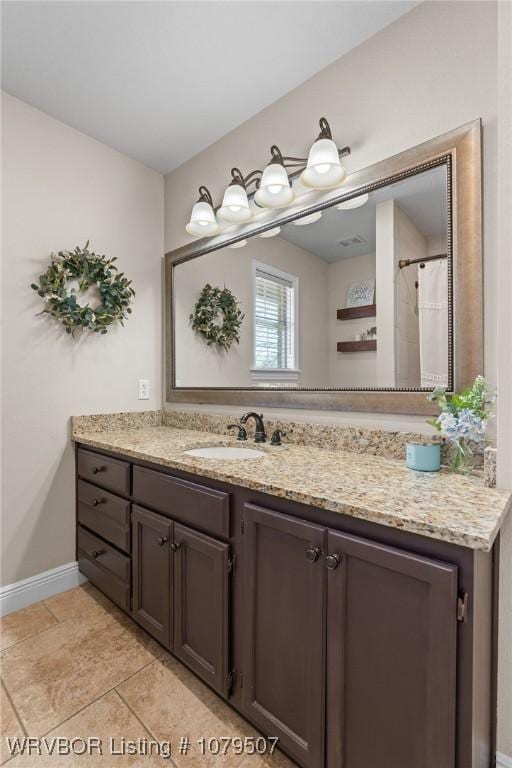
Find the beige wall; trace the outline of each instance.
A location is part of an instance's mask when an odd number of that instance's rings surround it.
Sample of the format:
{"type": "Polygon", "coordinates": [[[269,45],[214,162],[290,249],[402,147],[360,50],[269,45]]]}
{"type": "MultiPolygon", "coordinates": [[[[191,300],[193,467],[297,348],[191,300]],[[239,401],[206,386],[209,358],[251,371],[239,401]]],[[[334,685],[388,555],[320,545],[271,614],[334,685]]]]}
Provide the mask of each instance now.
{"type": "Polygon", "coordinates": [[[377,310],[376,320],[378,339],[377,374],[378,387],[396,387],[395,376],[396,363],[395,334],[395,306],[396,302],[395,287],[395,206],[394,200],[386,200],[376,205],[376,282],[377,310]]]}
{"type": "Polygon", "coordinates": [[[426,238],[427,246],[427,256],[430,256],[442,254],[447,254],[447,239],[445,235],[439,235],[437,236],[430,236],[426,238]]]}
{"type": "MultiPolygon", "coordinates": [[[[418,268],[416,264],[400,270],[399,263],[402,259],[415,260],[426,256],[428,251],[427,240],[397,203],[394,207],[394,263],[393,267],[395,306],[395,382],[398,387],[421,387],[420,354],[420,336],[419,319],[417,311],[417,291],[415,283],[418,277],[418,268]]],[[[446,339],[449,333],[446,326],[446,339]]]]}
{"type": "Polygon", "coordinates": [[[158,408],[161,401],[161,260],[163,248],[163,176],[9,96],[3,96],[3,166],[2,170],[3,258],[2,302],[3,314],[3,470],[2,585],[10,583],[75,560],[74,466],[73,451],[69,436],[69,418],[74,414],[158,408]],[[119,266],[132,280],[137,293],[129,322],[103,336],[86,336],[76,341],[58,331],[55,324],[35,315],[41,310],[41,302],[29,285],[46,269],[51,251],[83,245],[88,238],[96,251],[119,257],[119,266]],[[152,389],[150,401],[137,400],[137,378],[150,378],[152,389]]]}
{"type": "Polygon", "coordinates": [[[337,309],[345,307],[349,283],[359,280],[375,279],[375,252],[342,260],[329,264],[328,278],[329,282],[329,385],[343,387],[372,387],[377,386],[376,352],[341,353],[337,351],[337,342],[342,341],[354,340],[356,334],[365,332],[376,324],[375,318],[363,318],[339,321],[336,316],[337,309]]]}
{"type": "Polygon", "coordinates": [[[268,239],[253,238],[243,249],[224,248],[178,266],[175,271],[175,340],[176,374],[179,386],[225,386],[246,387],[254,385],[250,373],[253,362],[253,348],[252,265],[253,259],[272,266],[299,278],[299,386],[326,386],[328,382],[328,264],[317,256],[280,237],[268,239]],[[245,316],[240,331],[240,344],[234,344],[227,352],[214,345],[207,347],[201,336],[191,329],[189,318],[199,294],[206,283],[230,289],[236,297],[245,316]]]}
{"type": "Polygon", "coordinates": [[[377,302],[377,327],[378,331],[377,374],[378,386],[417,387],[421,385],[420,378],[419,319],[416,312],[417,294],[415,283],[417,276],[417,265],[412,265],[404,269],[399,268],[399,260],[424,258],[427,253],[426,239],[418,230],[411,220],[393,199],[377,204],[376,211],[376,293],[379,298],[377,302]]]}
{"type": "MultiPolygon", "coordinates": [[[[497,291],[493,298],[497,306],[498,318],[497,330],[498,368],[497,443],[498,455],[498,486],[512,489],[512,346],[511,342],[512,326],[512,304],[511,300],[512,270],[511,246],[512,238],[512,4],[503,1],[499,5],[498,18],[498,54],[499,58],[498,81],[498,112],[497,129],[498,139],[497,188],[499,192],[497,213],[498,263],[497,291]]],[[[498,749],[512,760],[512,512],[501,532],[499,641],[498,655],[499,661],[498,702],[498,749]]]]}

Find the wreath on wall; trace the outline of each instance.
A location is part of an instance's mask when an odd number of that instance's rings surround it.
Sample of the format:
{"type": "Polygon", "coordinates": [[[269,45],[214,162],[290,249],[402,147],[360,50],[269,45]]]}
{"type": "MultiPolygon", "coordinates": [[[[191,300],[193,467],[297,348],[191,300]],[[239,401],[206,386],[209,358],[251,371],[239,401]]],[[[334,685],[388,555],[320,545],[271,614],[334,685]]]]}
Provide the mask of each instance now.
{"type": "Polygon", "coordinates": [[[242,322],[245,316],[240,310],[238,301],[231,291],[226,288],[222,289],[206,284],[202,290],[195,306],[194,313],[189,316],[193,329],[202,335],[208,346],[215,344],[228,351],[234,342],[239,343],[240,338],[239,333],[242,322]]]}
{"type": "Polygon", "coordinates": [[[117,322],[121,324],[132,311],[130,307],[135,292],[125,274],[118,271],[115,265],[116,257],[111,258],[89,251],[89,240],[83,248],[76,247],[74,251],[61,251],[51,255],[51,262],[46,272],[40,275],[38,284],[34,283],[30,286],[45,301],[46,307],[40,314],[48,314],[62,323],[68,333],[74,335],[79,329],[87,329],[96,333],[106,334],[110,326],[117,322]],[[96,289],[99,301],[98,306],[94,307],[89,304],[82,305],[78,303],[77,298],[90,288],[96,289]],[[69,288],[70,281],[77,282],[77,288],[69,288]]]}

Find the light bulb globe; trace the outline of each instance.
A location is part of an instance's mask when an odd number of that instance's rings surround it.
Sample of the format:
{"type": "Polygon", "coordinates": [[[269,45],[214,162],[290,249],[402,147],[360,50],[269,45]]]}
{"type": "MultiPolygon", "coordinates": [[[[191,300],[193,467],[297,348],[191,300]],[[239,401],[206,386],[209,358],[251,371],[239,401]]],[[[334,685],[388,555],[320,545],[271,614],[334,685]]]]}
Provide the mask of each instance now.
{"type": "Polygon", "coordinates": [[[218,233],[219,229],[215,214],[211,205],[207,201],[200,200],[193,205],[190,222],[185,227],[188,234],[198,237],[210,236],[218,233]]]}
{"type": "Polygon", "coordinates": [[[218,211],[218,215],[224,220],[229,222],[238,223],[244,222],[250,220],[251,215],[246,189],[240,184],[230,184],[225,191],[221,208],[218,211]]]}
{"type": "Polygon", "coordinates": [[[295,196],[294,192],[290,185],[289,179],[285,167],[279,163],[270,162],[264,170],[261,179],[260,186],[255,195],[255,202],[262,207],[271,208],[280,208],[285,206],[292,202],[295,196]]]}
{"type": "Polygon", "coordinates": [[[341,184],[346,179],[346,171],[341,164],[338,149],[333,140],[329,139],[319,139],[311,147],[308,158],[307,166],[301,175],[301,181],[304,186],[314,189],[327,189],[335,187],[341,184]]]}

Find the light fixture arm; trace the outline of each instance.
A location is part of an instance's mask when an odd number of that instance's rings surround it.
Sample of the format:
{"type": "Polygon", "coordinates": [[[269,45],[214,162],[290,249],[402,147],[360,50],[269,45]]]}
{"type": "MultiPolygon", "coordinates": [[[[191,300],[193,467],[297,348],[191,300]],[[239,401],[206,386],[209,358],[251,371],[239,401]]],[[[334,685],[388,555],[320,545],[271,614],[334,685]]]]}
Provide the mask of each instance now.
{"type": "Polygon", "coordinates": [[[284,158],[281,151],[277,145],[272,145],[270,149],[271,157],[271,163],[279,164],[284,165],[284,158]]]}
{"type": "Polygon", "coordinates": [[[262,171],[258,169],[252,171],[245,176],[242,173],[238,168],[234,167],[231,170],[232,181],[229,183],[233,184],[237,184],[241,185],[245,190],[251,184],[255,184],[256,188],[260,187],[259,186],[262,174],[262,171]]]}
{"type": "MultiPolygon", "coordinates": [[[[282,156],[283,164],[285,168],[290,167],[305,167],[307,162],[307,158],[296,157],[292,156],[282,156]]],[[[338,153],[340,158],[350,155],[351,151],[350,147],[347,146],[341,149],[338,149],[338,153]]]]}
{"type": "MultiPolygon", "coordinates": [[[[327,139],[332,140],[332,132],[329,123],[325,117],[321,117],[319,121],[320,132],[316,140],[327,139]]],[[[282,164],[286,167],[294,167],[304,165],[307,163],[307,158],[291,156],[283,156],[281,153],[282,164]]],[[[352,152],[348,146],[341,149],[338,148],[338,154],[340,158],[347,156],[352,152]]]]}
{"type": "Polygon", "coordinates": [[[317,140],[322,139],[328,139],[332,140],[332,132],[329,123],[325,117],[321,117],[319,121],[320,131],[317,140]]]}
{"type": "Polygon", "coordinates": [[[202,185],[199,188],[199,197],[197,202],[205,202],[209,204],[213,209],[213,199],[211,194],[208,188],[202,185]]]}

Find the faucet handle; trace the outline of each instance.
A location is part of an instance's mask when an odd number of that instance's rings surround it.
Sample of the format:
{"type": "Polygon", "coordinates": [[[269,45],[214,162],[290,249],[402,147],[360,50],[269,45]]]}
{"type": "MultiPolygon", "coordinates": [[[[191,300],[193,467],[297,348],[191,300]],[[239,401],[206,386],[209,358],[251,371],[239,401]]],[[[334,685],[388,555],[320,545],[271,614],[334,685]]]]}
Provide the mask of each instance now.
{"type": "Polygon", "coordinates": [[[286,435],[287,434],[284,430],[276,429],[272,434],[271,438],[271,442],[270,444],[274,446],[278,446],[282,445],[281,437],[286,435]]]}
{"type": "Polygon", "coordinates": [[[237,429],[238,431],[237,440],[242,441],[248,440],[247,439],[247,433],[245,429],[242,425],[238,424],[231,424],[229,425],[228,425],[227,429],[237,429]]]}

